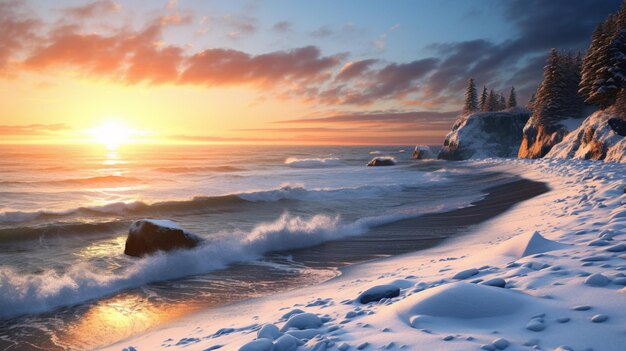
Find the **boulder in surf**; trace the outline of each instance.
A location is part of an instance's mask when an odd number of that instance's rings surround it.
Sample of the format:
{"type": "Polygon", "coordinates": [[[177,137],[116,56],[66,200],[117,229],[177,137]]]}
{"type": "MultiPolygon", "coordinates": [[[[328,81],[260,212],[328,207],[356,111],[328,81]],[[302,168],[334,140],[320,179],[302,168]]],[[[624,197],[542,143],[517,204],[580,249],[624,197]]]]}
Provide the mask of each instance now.
{"type": "Polygon", "coordinates": [[[198,245],[201,240],[198,236],[184,230],[172,221],[166,220],[142,219],[133,222],[130,227],[128,236],[126,240],[124,253],[129,256],[140,257],[154,253],[158,251],[169,251],[177,249],[189,249],[198,245]]]}

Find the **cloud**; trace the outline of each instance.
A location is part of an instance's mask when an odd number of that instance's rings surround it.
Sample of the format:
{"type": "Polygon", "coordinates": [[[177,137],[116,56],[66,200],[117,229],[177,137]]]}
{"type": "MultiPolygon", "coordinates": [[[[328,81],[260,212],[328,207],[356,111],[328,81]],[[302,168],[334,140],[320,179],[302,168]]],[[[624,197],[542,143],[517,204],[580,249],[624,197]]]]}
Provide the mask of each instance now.
{"type": "Polygon", "coordinates": [[[293,30],[293,25],[291,22],[285,21],[281,21],[276,23],[272,26],[272,30],[276,32],[281,33],[289,32],[293,30]]]}
{"type": "Polygon", "coordinates": [[[41,124],[19,125],[0,125],[0,135],[7,136],[20,136],[39,135],[37,136],[54,134],[54,133],[70,129],[67,125],[60,123],[56,124],[41,124]]]}
{"type": "Polygon", "coordinates": [[[111,0],[97,0],[82,6],[70,7],[64,9],[63,11],[66,15],[74,18],[79,19],[89,18],[102,15],[104,13],[116,12],[120,10],[121,6],[120,4],[111,0]]]}
{"type": "Polygon", "coordinates": [[[370,68],[374,64],[379,61],[375,59],[366,59],[364,60],[356,61],[352,61],[345,64],[341,69],[335,78],[340,81],[347,81],[360,76],[370,68]]]}
{"type": "Polygon", "coordinates": [[[241,51],[226,49],[208,49],[195,54],[188,58],[185,63],[187,67],[180,76],[180,82],[187,84],[197,84],[209,86],[247,84],[266,86],[278,85],[287,80],[292,82],[299,81],[305,84],[314,82],[324,77],[328,71],[338,65],[341,59],[339,56],[322,56],[318,47],[308,46],[287,51],[278,51],[254,56],[241,51]]]}
{"type": "Polygon", "coordinates": [[[310,124],[343,125],[350,125],[361,126],[365,124],[379,124],[383,125],[396,124],[409,124],[413,123],[420,124],[424,122],[428,122],[434,125],[442,125],[449,129],[449,123],[455,120],[458,115],[458,111],[443,112],[431,111],[412,111],[408,112],[388,111],[377,111],[373,112],[362,112],[342,113],[324,117],[304,117],[296,119],[284,120],[274,122],[274,124],[310,124]]]}
{"type": "Polygon", "coordinates": [[[0,1],[0,75],[4,75],[12,73],[9,68],[15,60],[15,56],[26,46],[26,43],[36,41],[37,39],[36,29],[40,27],[41,23],[38,19],[32,17],[25,11],[22,1],[0,1]]]}

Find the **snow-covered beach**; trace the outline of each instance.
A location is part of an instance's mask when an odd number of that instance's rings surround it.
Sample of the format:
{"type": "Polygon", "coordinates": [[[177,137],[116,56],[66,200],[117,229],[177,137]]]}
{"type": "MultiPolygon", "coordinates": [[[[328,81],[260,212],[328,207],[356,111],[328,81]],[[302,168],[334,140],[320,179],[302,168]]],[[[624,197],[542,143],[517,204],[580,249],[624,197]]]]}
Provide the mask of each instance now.
{"type": "Polygon", "coordinates": [[[626,301],[626,240],[624,229],[626,225],[626,167],[622,164],[567,160],[544,159],[535,161],[521,160],[496,160],[466,161],[478,167],[517,174],[528,179],[547,182],[552,191],[521,203],[502,215],[473,228],[471,234],[449,240],[434,248],[347,267],[340,276],[322,284],[207,310],[106,348],[106,350],[326,350],[430,349],[463,350],[622,350],[626,341],[626,317],[623,312],[626,301]],[[358,296],[368,289],[383,285],[377,292],[391,297],[399,289],[399,296],[363,304],[358,296]]]}

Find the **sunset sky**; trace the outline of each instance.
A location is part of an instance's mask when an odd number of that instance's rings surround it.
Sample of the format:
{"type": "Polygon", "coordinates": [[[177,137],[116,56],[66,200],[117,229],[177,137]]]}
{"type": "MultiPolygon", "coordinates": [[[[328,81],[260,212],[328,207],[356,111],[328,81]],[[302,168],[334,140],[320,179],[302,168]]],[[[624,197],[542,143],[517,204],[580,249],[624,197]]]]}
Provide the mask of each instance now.
{"type": "Polygon", "coordinates": [[[524,105],[540,80],[548,48],[583,50],[596,24],[619,7],[621,0],[599,1],[542,0],[316,1],[45,1],[0,0],[0,143],[30,142],[61,143],[89,141],[104,133],[118,133],[117,138],[148,142],[193,143],[207,142],[313,144],[406,144],[441,142],[459,109],[466,80],[473,76],[479,85],[506,92],[514,84],[524,105]]]}

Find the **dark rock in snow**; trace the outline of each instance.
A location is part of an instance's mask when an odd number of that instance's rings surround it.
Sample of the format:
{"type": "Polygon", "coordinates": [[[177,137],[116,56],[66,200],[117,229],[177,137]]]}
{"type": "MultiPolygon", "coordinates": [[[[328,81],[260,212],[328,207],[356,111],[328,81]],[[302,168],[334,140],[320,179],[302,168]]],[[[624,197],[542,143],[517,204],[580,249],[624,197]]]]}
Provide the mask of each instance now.
{"type": "Polygon", "coordinates": [[[399,296],[400,292],[399,288],[393,285],[378,285],[380,286],[375,286],[361,293],[357,299],[360,303],[365,304],[371,302],[379,301],[384,298],[391,298],[399,296]]]}
{"type": "Polygon", "coordinates": [[[169,251],[177,249],[187,249],[195,247],[200,243],[201,239],[193,234],[186,231],[181,228],[174,222],[167,220],[160,220],[144,219],[133,222],[130,227],[128,236],[125,245],[124,253],[130,256],[139,257],[159,251],[169,251]]]}
{"type": "Polygon", "coordinates": [[[396,164],[394,159],[390,157],[375,157],[366,165],[369,166],[392,166],[396,164]]]}

